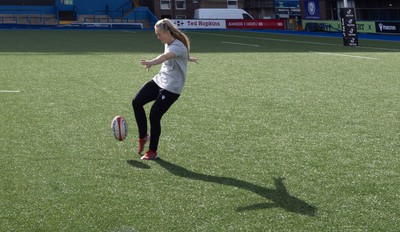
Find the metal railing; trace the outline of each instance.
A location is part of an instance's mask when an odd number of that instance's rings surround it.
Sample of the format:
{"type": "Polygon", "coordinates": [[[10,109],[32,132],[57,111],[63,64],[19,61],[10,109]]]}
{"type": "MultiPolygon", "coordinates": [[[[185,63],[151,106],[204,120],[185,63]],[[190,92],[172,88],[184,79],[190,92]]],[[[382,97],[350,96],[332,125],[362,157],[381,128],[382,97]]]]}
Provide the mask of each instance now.
{"type": "Polygon", "coordinates": [[[40,15],[23,15],[15,14],[13,15],[0,15],[0,24],[17,24],[38,25],[54,25],[58,24],[58,20],[54,16],[46,15],[38,14],[40,15]]]}
{"type": "Polygon", "coordinates": [[[114,16],[122,13],[119,11],[95,11],[95,14],[81,16],[84,18],[79,18],[78,21],[88,22],[93,23],[113,23],[136,22],[138,19],[137,14],[139,14],[140,13],[130,11],[128,12],[132,14],[129,19],[123,18],[123,16],[117,17],[114,16]]]}
{"type": "Polygon", "coordinates": [[[58,23],[55,13],[53,14],[45,12],[41,10],[29,9],[24,10],[24,9],[11,10],[7,9],[0,9],[0,24],[21,24],[40,25],[38,24],[47,25],[53,25],[58,23]]]}

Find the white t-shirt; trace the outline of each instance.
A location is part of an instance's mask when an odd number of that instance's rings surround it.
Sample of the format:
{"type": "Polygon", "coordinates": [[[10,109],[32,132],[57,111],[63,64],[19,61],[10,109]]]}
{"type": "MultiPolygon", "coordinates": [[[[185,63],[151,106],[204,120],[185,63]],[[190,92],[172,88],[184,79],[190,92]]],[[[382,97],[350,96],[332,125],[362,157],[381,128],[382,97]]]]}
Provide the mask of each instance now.
{"type": "Polygon", "coordinates": [[[187,69],[188,57],[188,52],[184,44],[180,40],[176,39],[169,45],[165,43],[165,52],[171,52],[175,54],[174,57],[164,62],[163,63],[159,73],[153,78],[155,82],[160,88],[165,89],[173,93],[177,94],[181,94],[186,80],[187,69]]]}

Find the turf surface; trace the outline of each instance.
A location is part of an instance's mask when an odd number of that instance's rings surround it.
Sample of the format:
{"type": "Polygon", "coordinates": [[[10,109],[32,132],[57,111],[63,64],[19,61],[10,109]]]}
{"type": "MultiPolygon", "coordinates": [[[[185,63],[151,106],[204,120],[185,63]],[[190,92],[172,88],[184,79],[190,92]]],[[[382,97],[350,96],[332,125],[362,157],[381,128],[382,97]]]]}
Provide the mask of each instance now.
{"type": "Polygon", "coordinates": [[[163,130],[159,147],[160,160],[143,162],[136,153],[137,131],[131,107],[131,99],[141,85],[158,72],[158,66],[146,73],[140,65],[140,59],[151,58],[162,52],[163,47],[151,31],[114,31],[0,30],[0,169],[1,177],[0,200],[0,231],[396,231],[400,226],[399,200],[400,186],[400,123],[400,54],[399,42],[360,40],[360,48],[344,47],[340,38],[332,38],[245,32],[188,31],[192,44],[192,55],[200,58],[200,64],[189,64],[187,84],[181,97],[163,118],[163,130]],[[118,143],[111,135],[110,122],[116,114],[126,116],[130,130],[127,140],[118,143]]]}

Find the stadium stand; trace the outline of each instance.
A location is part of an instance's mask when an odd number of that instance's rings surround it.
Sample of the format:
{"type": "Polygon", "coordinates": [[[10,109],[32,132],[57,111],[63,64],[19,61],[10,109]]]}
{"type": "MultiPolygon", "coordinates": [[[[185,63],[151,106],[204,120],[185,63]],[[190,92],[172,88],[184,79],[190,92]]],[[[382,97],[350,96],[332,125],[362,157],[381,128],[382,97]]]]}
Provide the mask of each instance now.
{"type": "Polygon", "coordinates": [[[72,24],[75,26],[84,23],[86,28],[90,24],[96,24],[96,27],[103,23],[106,27],[117,23],[119,28],[126,24],[129,29],[136,25],[140,25],[140,28],[149,27],[158,20],[146,7],[139,7],[133,4],[131,0],[113,0],[91,1],[77,1],[73,4],[63,4],[65,1],[45,0],[0,0],[0,28],[9,27],[13,28],[18,27],[33,27],[38,26],[53,27],[66,26],[72,24]]]}

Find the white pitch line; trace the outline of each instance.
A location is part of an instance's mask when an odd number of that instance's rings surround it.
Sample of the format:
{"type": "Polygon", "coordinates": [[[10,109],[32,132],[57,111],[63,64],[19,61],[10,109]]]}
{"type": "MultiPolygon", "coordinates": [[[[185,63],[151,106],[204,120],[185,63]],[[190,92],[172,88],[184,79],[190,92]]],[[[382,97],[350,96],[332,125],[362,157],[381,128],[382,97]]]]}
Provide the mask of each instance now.
{"type": "Polygon", "coordinates": [[[224,37],[237,38],[247,39],[251,39],[267,41],[272,41],[285,42],[294,43],[307,44],[318,45],[337,46],[342,46],[344,45],[334,44],[324,43],[305,41],[300,41],[285,39],[278,39],[262,37],[244,36],[234,35],[228,34],[230,35],[224,34],[211,33],[199,32],[189,32],[195,34],[207,35],[224,37]]]}
{"type": "MultiPolygon", "coordinates": [[[[319,45],[328,46],[343,47],[343,45],[341,44],[336,44],[317,42],[307,41],[303,41],[287,39],[278,39],[262,37],[247,36],[243,36],[227,34],[210,33],[200,32],[189,32],[193,34],[207,35],[223,37],[237,38],[248,39],[260,40],[267,41],[276,41],[280,42],[297,43],[302,44],[319,45]]],[[[369,49],[385,51],[400,51],[400,49],[384,48],[376,47],[362,46],[358,46],[357,49],[369,49]]],[[[290,36],[299,36],[297,35],[293,35],[287,34],[288,38],[290,36]]],[[[311,37],[315,37],[317,36],[313,36],[311,37]]],[[[323,38],[327,38],[329,37],[325,37],[323,38]]],[[[305,35],[300,35],[303,36],[305,35]]]]}
{"type": "Polygon", "coordinates": [[[358,56],[352,55],[340,54],[336,53],[322,52],[318,52],[310,51],[311,53],[315,53],[325,55],[337,56],[346,57],[354,58],[363,59],[368,59],[377,60],[377,58],[372,57],[358,56]]]}
{"type": "Polygon", "coordinates": [[[20,93],[20,91],[18,90],[0,90],[0,93],[20,93]]]}
{"type": "Polygon", "coordinates": [[[236,45],[245,46],[260,47],[259,45],[253,44],[238,43],[235,42],[221,41],[221,43],[228,44],[236,45]]]}

